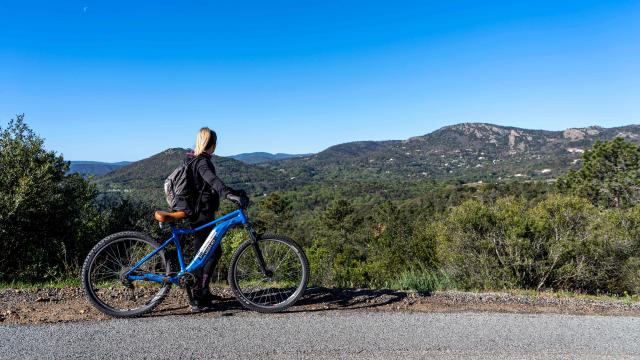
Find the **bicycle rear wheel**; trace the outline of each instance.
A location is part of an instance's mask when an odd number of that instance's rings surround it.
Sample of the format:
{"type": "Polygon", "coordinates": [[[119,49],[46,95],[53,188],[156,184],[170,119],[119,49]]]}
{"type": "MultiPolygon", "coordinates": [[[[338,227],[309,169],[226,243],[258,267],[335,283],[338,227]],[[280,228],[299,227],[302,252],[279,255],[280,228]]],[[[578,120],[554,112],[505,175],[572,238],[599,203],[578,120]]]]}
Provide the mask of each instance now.
{"type": "Polygon", "coordinates": [[[236,297],[245,307],[258,312],[280,312],[291,306],[304,294],[309,276],[309,265],[304,251],[292,240],[283,236],[271,235],[265,235],[258,240],[258,245],[264,258],[268,274],[261,273],[258,257],[252,242],[248,240],[242,244],[234,254],[230,264],[228,278],[229,284],[236,297]]]}
{"type": "MultiPolygon", "coordinates": [[[[170,284],[161,284],[149,281],[128,281],[125,275],[133,266],[154,250],[161,246],[147,235],[136,232],[121,232],[110,236],[102,240],[91,250],[84,263],[82,273],[82,280],[86,295],[93,306],[105,314],[115,317],[136,317],[151,311],[160,304],[169,291],[170,284]]],[[[136,272],[141,273],[153,273],[168,277],[171,271],[170,264],[163,250],[142,265],[136,272]]]]}

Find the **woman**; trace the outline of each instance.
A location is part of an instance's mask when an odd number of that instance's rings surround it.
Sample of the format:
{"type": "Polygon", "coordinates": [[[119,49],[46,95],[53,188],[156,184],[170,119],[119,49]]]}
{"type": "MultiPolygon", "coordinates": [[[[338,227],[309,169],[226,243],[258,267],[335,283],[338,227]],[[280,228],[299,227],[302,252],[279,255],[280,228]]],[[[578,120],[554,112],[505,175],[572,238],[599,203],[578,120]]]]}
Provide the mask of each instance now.
{"type": "MultiPolygon", "coordinates": [[[[192,158],[189,167],[196,193],[194,194],[195,200],[189,219],[193,229],[215,220],[215,214],[219,207],[220,199],[227,199],[243,207],[247,205],[249,201],[244,190],[236,191],[225,185],[218,177],[211,159],[217,144],[217,133],[204,126],[198,133],[193,154],[187,154],[192,158]]],[[[201,276],[198,276],[193,287],[194,303],[194,310],[200,310],[211,305],[211,301],[220,299],[209,292],[209,283],[216,266],[222,254],[222,246],[219,245],[212,256],[203,267],[201,276]]],[[[201,247],[213,229],[209,227],[196,233],[194,242],[196,251],[201,247]]]]}

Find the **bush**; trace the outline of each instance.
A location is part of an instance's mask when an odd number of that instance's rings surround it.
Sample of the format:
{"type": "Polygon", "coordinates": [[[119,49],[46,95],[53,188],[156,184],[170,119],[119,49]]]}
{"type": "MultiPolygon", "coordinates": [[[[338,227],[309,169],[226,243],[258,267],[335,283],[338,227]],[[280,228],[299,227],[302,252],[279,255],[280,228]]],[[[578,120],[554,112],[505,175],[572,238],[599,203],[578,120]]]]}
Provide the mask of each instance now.
{"type": "Polygon", "coordinates": [[[490,205],[486,205],[476,200],[470,200],[455,208],[438,223],[438,256],[444,271],[452,275],[460,285],[469,288],[505,288],[515,286],[526,281],[529,264],[527,253],[528,242],[524,239],[527,229],[525,202],[511,198],[503,198],[490,205]]]}
{"type": "Polygon", "coordinates": [[[472,199],[453,209],[439,224],[438,253],[444,271],[451,274],[459,285],[465,288],[495,289],[506,288],[541,289],[545,288],[593,293],[603,292],[619,294],[628,293],[639,293],[640,263],[637,256],[640,245],[640,205],[628,211],[617,209],[597,209],[588,200],[574,196],[551,195],[534,206],[529,208],[526,202],[512,198],[502,198],[486,205],[472,199]]]}
{"type": "Polygon", "coordinates": [[[585,199],[569,196],[553,195],[539,204],[528,212],[531,229],[531,244],[533,251],[531,258],[532,282],[528,287],[534,287],[538,290],[544,287],[548,287],[560,289],[581,289],[579,280],[589,269],[586,253],[590,240],[593,225],[601,214],[585,199]]]}

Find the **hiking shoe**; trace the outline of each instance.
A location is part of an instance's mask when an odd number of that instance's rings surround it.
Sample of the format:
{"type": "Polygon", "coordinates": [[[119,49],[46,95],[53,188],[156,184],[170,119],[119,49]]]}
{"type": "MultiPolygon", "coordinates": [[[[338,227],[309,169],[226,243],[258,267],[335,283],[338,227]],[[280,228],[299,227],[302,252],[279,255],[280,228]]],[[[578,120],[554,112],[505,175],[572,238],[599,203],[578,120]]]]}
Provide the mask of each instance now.
{"type": "Polygon", "coordinates": [[[191,311],[194,313],[206,312],[214,310],[213,309],[213,307],[209,305],[201,305],[196,303],[191,305],[191,311]]]}
{"type": "Polygon", "coordinates": [[[198,300],[204,303],[220,302],[224,299],[222,297],[215,295],[208,291],[205,292],[205,293],[200,296],[197,297],[197,301],[198,300]]]}
{"type": "Polygon", "coordinates": [[[195,295],[193,299],[192,307],[192,311],[197,312],[209,311],[214,309],[214,302],[219,302],[223,299],[219,296],[211,294],[207,289],[205,292],[199,295],[195,295]]]}

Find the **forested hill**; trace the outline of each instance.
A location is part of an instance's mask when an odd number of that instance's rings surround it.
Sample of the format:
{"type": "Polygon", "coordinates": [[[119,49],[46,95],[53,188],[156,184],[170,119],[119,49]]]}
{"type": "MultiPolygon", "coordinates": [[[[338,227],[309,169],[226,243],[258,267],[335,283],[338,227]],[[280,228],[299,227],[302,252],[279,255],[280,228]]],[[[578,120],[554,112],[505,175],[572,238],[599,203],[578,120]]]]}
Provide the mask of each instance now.
{"type": "Polygon", "coordinates": [[[553,178],[565,172],[579,161],[584,150],[590,148],[596,140],[609,140],[619,136],[634,142],[640,141],[640,125],[632,125],[608,129],[599,127],[578,128],[556,131],[532,130],[479,123],[466,123],[445,127],[429,134],[400,141],[363,141],[337,145],[311,156],[264,164],[264,167],[282,172],[289,178],[295,177],[301,182],[350,179],[357,180],[378,178],[382,179],[411,180],[426,178],[447,179],[459,179],[464,181],[545,178],[553,178]]]}
{"type": "MultiPolygon", "coordinates": [[[[561,131],[532,130],[477,123],[466,123],[442,128],[430,134],[405,140],[353,142],[334,146],[314,155],[257,164],[248,164],[229,158],[215,156],[214,161],[221,178],[231,186],[243,188],[255,194],[277,189],[285,190],[309,184],[332,184],[342,181],[390,181],[411,182],[423,179],[474,181],[497,181],[513,179],[549,179],[561,175],[572,167],[577,167],[583,152],[591,147],[596,140],[609,140],[619,136],[634,142],[640,142],[640,125],[632,125],[608,129],[599,127],[578,128],[561,131]]],[[[109,192],[131,192],[138,196],[156,201],[162,199],[162,184],[171,171],[185,158],[186,149],[169,149],[151,157],[125,166],[97,179],[100,189],[109,192]]]]}
{"type": "MultiPolygon", "coordinates": [[[[186,157],[187,149],[172,148],[150,157],[127,165],[96,179],[99,189],[106,192],[133,193],[138,197],[152,201],[157,204],[161,204],[163,197],[162,189],[164,181],[172,171],[180,165],[186,157]]],[[[267,168],[246,164],[240,161],[229,158],[214,156],[213,160],[218,174],[227,185],[236,188],[241,188],[254,193],[267,191],[272,189],[278,184],[283,183],[284,179],[282,173],[273,171],[267,168]]]]}

